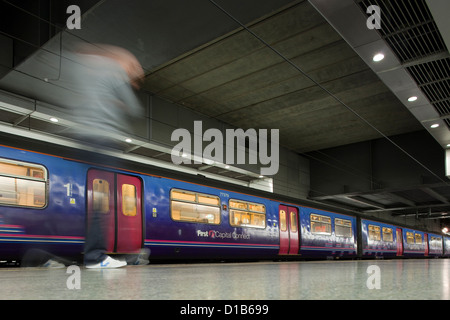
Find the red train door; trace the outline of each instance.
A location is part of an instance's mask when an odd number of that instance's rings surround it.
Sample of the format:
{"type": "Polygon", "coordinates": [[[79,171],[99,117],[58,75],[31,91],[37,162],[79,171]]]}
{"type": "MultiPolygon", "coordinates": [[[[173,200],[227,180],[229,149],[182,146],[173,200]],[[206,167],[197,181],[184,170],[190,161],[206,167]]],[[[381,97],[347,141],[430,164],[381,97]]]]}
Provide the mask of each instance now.
{"type": "Polygon", "coordinates": [[[116,252],[136,252],[142,247],[142,222],[141,189],[141,180],[136,177],[117,174],[117,182],[116,186],[117,194],[117,223],[116,227],[117,231],[117,237],[116,252]]]}
{"type": "Polygon", "coordinates": [[[429,252],[428,234],[426,233],[424,233],[425,250],[424,255],[427,256],[428,256],[429,252]]]}
{"type": "Polygon", "coordinates": [[[87,209],[88,228],[94,216],[93,212],[97,212],[101,220],[101,223],[107,246],[107,252],[126,253],[130,253],[139,251],[142,245],[142,213],[141,198],[142,184],[140,180],[136,177],[98,170],[92,169],[88,171],[88,183],[87,196],[88,204],[87,209]]]}
{"type": "Polygon", "coordinates": [[[299,248],[299,238],[298,233],[299,235],[298,224],[298,209],[294,207],[288,207],[289,217],[289,231],[290,241],[289,254],[298,254],[299,248]]]}
{"type": "Polygon", "coordinates": [[[397,256],[402,256],[403,254],[403,242],[402,229],[398,228],[396,230],[396,236],[397,252],[397,256]]]}
{"type": "Polygon", "coordinates": [[[115,222],[115,212],[114,183],[115,177],[114,173],[110,172],[95,170],[90,170],[88,173],[87,201],[87,228],[91,228],[94,223],[97,225],[96,230],[103,233],[102,234],[106,243],[106,248],[108,252],[114,252],[115,236],[115,232],[114,228],[115,222]]]}
{"type": "Polygon", "coordinates": [[[299,248],[299,225],[298,208],[281,205],[279,207],[279,217],[280,239],[280,245],[279,254],[284,255],[288,254],[290,255],[294,254],[298,254],[299,248]]]}
{"type": "Polygon", "coordinates": [[[287,207],[280,204],[279,209],[279,217],[280,239],[280,245],[279,254],[282,255],[288,254],[289,250],[289,239],[288,222],[288,218],[287,207]]]}

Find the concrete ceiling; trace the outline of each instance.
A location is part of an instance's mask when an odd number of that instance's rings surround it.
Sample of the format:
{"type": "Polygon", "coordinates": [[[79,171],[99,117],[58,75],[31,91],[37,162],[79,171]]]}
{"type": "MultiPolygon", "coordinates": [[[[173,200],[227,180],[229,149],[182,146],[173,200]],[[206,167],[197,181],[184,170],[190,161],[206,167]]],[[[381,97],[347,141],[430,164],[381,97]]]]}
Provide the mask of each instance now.
{"type": "MultiPolygon", "coordinates": [[[[72,35],[89,42],[106,42],[127,48],[138,57],[147,73],[144,88],[160,97],[182,105],[239,128],[255,128],[280,129],[280,143],[289,149],[302,153],[380,138],[380,134],[331,96],[218,9],[208,1],[197,0],[188,4],[184,1],[134,1],[126,6],[117,0],[100,2],[84,16],[81,29],[63,35],[64,49],[70,49],[72,35]]],[[[390,136],[423,129],[419,122],[341,36],[308,1],[221,1],[225,9],[244,24],[249,24],[251,30],[341,100],[385,135],[390,136]]],[[[48,52],[59,53],[59,38],[55,37],[45,45],[46,51],[37,52],[0,81],[0,88],[58,105],[69,96],[59,73],[58,60],[48,52]],[[46,83],[43,79],[57,79],[61,81],[46,83]]]]}
{"type": "MultiPolygon", "coordinates": [[[[281,145],[297,152],[307,152],[379,138],[379,134],[340,103],[247,31],[239,28],[232,32],[163,65],[152,69],[146,79],[146,89],[160,96],[240,128],[279,128],[281,145]]],[[[269,44],[385,134],[389,136],[423,129],[418,121],[369,67],[328,23],[308,1],[298,1],[250,25],[250,29],[269,44]]],[[[229,11],[234,15],[239,11],[229,11]]]]}

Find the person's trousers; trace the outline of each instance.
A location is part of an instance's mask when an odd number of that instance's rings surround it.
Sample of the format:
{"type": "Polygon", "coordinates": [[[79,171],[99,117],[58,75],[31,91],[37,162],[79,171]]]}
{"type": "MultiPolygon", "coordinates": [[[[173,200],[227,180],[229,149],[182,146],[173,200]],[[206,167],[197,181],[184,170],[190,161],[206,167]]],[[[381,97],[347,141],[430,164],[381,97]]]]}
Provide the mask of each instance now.
{"type": "Polygon", "coordinates": [[[106,254],[107,246],[104,214],[95,210],[91,215],[87,222],[86,231],[84,251],[84,265],[101,263],[107,256],[106,254]]]}

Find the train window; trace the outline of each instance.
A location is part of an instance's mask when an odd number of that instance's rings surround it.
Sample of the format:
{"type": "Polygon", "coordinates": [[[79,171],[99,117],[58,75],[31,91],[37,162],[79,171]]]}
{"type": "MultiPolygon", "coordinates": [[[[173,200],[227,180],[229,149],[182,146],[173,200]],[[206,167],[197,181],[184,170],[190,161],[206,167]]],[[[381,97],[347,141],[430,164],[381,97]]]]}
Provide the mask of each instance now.
{"type": "Polygon", "coordinates": [[[230,217],[230,225],[238,227],[266,228],[266,217],[265,206],[261,204],[254,203],[238,200],[229,199],[230,217]]]}
{"type": "Polygon", "coordinates": [[[174,200],[186,201],[191,202],[196,202],[196,193],[186,191],[176,190],[172,190],[171,194],[171,198],[174,200]]]}
{"type": "Polygon", "coordinates": [[[422,235],[417,233],[415,235],[415,243],[418,244],[422,244],[422,235]]]}
{"type": "Polygon", "coordinates": [[[101,179],[93,179],[93,212],[99,212],[107,215],[110,211],[110,186],[108,181],[101,179]]]}
{"type": "Polygon", "coordinates": [[[286,211],[284,210],[280,210],[280,229],[281,231],[285,231],[287,230],[286,215],[286,211]]]}
{"type": "Polygon", "coordinates": [[[189,222],[209,224],[220,224],[220,213],[219,198],[215,196],[174,189],[171,192],[171,216],[173,220],[183,222],[189,222]]]}
{"type": "Polygon", "coordinates": [[[311,233],[316,234],[322,234],[331,235],[331,218],[326,216],[323,216],[315,214],[311,214],[310,217],[310,223],[311,233]]]}
{"type": "Polygon", "coordinates": [[[204,195],[198,194],[198,202],[201,204],[210,205],[219,206],[219,198],[215,196],[204,195]]]}
{"type": "Polygon", "coordinates": [[[248,203],[243,201],[231,200],[229,202],[230,208],[232,208],[246,210],[248,209],[248,203]]]}
{"type": "Polygon", "coordinates": [[[336,218],[335,221],[335,235],[340,237],[351,238],[352,236],[352,222],[349,220],[336,218]]]}
{"type": "Polygon", "coordinates": [[[378,241],[382,240],[381,239],[381,231],[379,226],[370,225],[368,226],[369,232],[369,240],[378,241]]]}
{"type": "Polygon", "coordinates": [[[251,211],[256,212],[260,212],[265,213],[265,209],[264,205],[252,203],[248,203],[248,209],[251,211]]]}
{"type": "Polygon", "coordinates": [[[382,230],[383,241],[388,242],[393,242],[393,229],[391,228],[383,227],[382,230]]]}
{"type": "Polygon", "coordinates": [[[405,241],[409,244],[413,244],[415,243],[414,238],[414,234],[411,232],[406,232],[406,237],[407,241],[405,241]]]}
{"type": "Polygon", "coordinates": [[[32,207],[37,208],[42,208],[46,206],[47,196],[47,172],[44,166],[31,164],[23,162],[0,159],[0,204],[16,206],[32,207]]]}
{"type": "Polygon", "coordinates": [[[442,239],[438,237],[431,236],[430,243],[430,247],[434,249],[438,249],[442,250],[442,239]]]}
{"type": "Polygon", "coordinates": [[[295,233],[295,231],[296,233],[298,228],[297,225],[297,216],[296,211],[291,211],[290,214],[290,230],[295,233]]]}
{"type": "Polygon", "coordinates": [[[137,206],[136,187],[133,185],[127,184],[123,184],[122,187],[122,211],[123,215],[128,216],[136,216],[137,212],[137,206]]]}

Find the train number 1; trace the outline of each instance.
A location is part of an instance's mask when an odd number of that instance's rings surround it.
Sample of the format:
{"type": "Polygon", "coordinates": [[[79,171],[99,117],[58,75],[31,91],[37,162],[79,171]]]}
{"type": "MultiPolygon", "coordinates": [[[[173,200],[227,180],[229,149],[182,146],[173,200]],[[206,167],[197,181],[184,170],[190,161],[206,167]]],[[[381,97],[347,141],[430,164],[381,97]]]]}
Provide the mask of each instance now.
{"type": "Polygon", "coordinates": [[[65,187],[67,191],[67,196],[70,197],[72,196],[72,185],[73,184],[69,183],[62,186],[65,187]]]}

